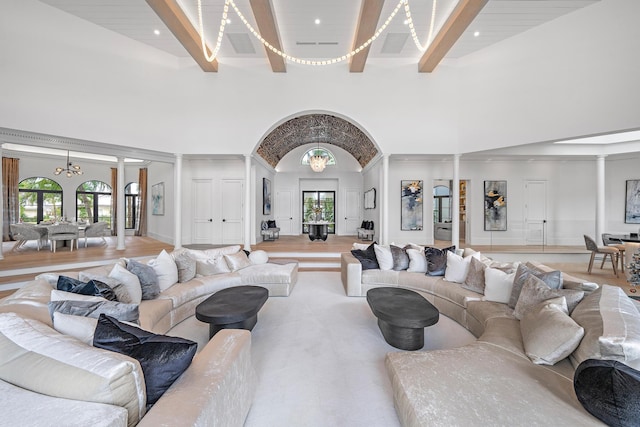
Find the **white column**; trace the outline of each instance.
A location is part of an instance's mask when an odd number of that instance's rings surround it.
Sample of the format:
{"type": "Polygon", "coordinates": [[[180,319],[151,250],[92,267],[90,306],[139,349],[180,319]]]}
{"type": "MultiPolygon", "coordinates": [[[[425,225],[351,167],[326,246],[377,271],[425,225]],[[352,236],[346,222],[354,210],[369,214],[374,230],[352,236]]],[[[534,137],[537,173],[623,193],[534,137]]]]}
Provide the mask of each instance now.
{"type": "Polygon", "coordinates": [[[251,216],[251,154],[245,154],[245,168],[244,203],[244,250],[251,251],[251,226],[253,222],[251,216]]]}
{"type": "Polygon", "coordinates": [[[381,199],[382,205],[382,223],[381,232],[380,236],[381,244],[388,244],[389,238],[389,167],[389,154],[384,154],[383,157],[382,197],[381,199]]]}
{"type": "Polygon", "coordinates": [[[596,159],[597,164],[596,178],[597,182],[596,187],[596,230],[595,240],[600,244],[602,235],[605,231],[606,218],[605,209],[605,161],[606,155],[598,155],[596,159]]]}
{"type": "Polygon", "coordinates": [[[1,177],[3,176],[3,169],[1,160],[2,158],[2,144],[0,144],[0,260],[4,259],[2,245],[4,225],[4,214],[3,210],[4,208],[3,185],[3,181],[1,177]]]}
{"type": "Polygon", "coordinates": [[[459,191],[460,186],[459,169],[460,154],[455,154],[453,160],[453,167],[452,198],[452,245],[459,249],[460,231],[459,223],[460,215],[459,211],[460,209],[459,202],[460,198],[459,191]]]}
{"type": "Polygon", "coordinates": [[[118,164],[117,167],[117,210],[116,214],[117,222],[117,245],[116,250],[126,250],[125,241],[125,200],[124,189],[125,185],[124,157],[117,157],[118,164]]]}
{"type": "Polygon", "coordinates": [[[174,249],[181,249],[182,225],[182,219],[181,215],[182,211],[182,162],[183,156],[179,153],[175,154],[174,175],[174,249]]]}

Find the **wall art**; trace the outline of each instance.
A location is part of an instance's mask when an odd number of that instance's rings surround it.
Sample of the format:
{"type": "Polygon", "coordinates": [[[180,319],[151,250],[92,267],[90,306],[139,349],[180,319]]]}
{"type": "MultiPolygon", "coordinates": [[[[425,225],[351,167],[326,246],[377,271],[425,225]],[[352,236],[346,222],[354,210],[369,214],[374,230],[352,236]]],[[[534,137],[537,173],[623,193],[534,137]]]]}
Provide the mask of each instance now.
{"type": "Polygon", "coordinates": [[[370,190],[364,192],[364,209],[375,209],[376,205],[376,192],[375,188],[371,188],[370,190]]]}
{"type": "Polygon", "coordinates": [[[401,230],[423,230],[423,181],[419,180],[401,180],[401,230]]]}
{"type": "Polygon", "coordinates": [[[271,215],[271,182],[268,178],[263,178],[263,215],[271,215]]]}
{"type": "Polygon", "coordinates": [[[151,195],[152,201],[152,215],[164,215],[165,211],[164,202],[165,204],[165,195],[164,182],[160,182],[152,186],[152,191],[151,195]]]}
{"type": "Polygon", "coordinates": [[[627,180],[626,184],[625,223],[634,224],[640,224],[640,180],[627,180]]]}
{"type": "Polygon", "coordinates": [[[507,181],[484,181],[484,214],[485,218],[484,223],[484,231],[507,231],[507,181]]]}

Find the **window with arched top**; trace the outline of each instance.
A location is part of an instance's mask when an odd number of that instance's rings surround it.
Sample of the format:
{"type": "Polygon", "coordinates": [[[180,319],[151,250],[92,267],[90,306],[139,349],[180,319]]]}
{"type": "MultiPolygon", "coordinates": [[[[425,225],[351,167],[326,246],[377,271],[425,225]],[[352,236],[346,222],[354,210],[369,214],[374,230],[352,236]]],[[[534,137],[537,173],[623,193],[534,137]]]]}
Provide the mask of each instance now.
{"type": "Polygon", "coordinates": [[[138,201],[139,191],[139,183],[131,182],[125,186],[124,193],[125,191],[125,229],[135,229],[137,221],[138,207],[139,199],[138,201]]]}
{"type": "Polygon", "coordinates": [[[63,206],[63,193],[62,188],[57,182],[47,178],[41,177],[32,177],[23,180],[18,184],[19,192],[19,216],[21,222],[37,224],[43,221],[55,221],[62,218],[63,206]]]}
{"type": "Polygon", "coordinates": [[[112,197],[111,186],[99,180],[91,180],[83,183],[78,186],[76,192],[76,217],[78,221],[82,221],[92,223],[101,221],[106,222],[110,225],[111,215],[112,197]]]}
{"type": "Polygon", "coordinates": [[[317,155],[323,156],[328,158],[327,165],[336,165],[335,157],[332,152],[324,148],[320,147],[316,147],[311,149],[304,154],[301,160],[301,164],[308,166],[310,157],[317,155]]]}

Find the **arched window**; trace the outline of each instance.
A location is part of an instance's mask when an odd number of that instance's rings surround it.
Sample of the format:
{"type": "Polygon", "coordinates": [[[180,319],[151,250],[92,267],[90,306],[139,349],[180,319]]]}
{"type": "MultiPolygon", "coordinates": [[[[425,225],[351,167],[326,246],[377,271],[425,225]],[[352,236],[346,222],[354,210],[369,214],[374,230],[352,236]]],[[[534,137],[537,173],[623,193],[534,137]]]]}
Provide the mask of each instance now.
{"type": "Polygon", "coordinates": [[[62,204],[62,188],[58,183],[50,179],[42,177],[33,177],[22,180],[19,184],[19,215],[22,222],[37,224],[43,221],[54,221],[62,218],[63,207],[62,204]]]}
{"type": "Polygon", "coordinates": [[[438,185],[433,188],[434,200],[434,209],[433,214],[434,218],[434,222],[451,221],[450,200],[450,189],[446,186],[438,185]]]}
{"type": "Polygon", "coordinates": [[[136,227],[137,219],[138,203],[139,187],[138,183],[131,182],[125,186],[125,229],[135,229],[136,227]]]}
{"type": "Polygon", "coordinates": [[[335,157],[332,152],[324,148],[320,147],[316,147],[311,149],[304,154],[301,160],[301,164],[304,165],[309,166],[309,160],[311,156],[318,155],[328,157],[327,165],[336,165],[335,157]]]}
{"type": "Polygon", "coordinates": [[[92,223],[100,221],[107,222],[110,226],[112,200],[111,197],[111,186],[101,181],[94,180],[87,181],[78,186],[76,192],[76,218],[81,221],[88,221],[92,223]]]}

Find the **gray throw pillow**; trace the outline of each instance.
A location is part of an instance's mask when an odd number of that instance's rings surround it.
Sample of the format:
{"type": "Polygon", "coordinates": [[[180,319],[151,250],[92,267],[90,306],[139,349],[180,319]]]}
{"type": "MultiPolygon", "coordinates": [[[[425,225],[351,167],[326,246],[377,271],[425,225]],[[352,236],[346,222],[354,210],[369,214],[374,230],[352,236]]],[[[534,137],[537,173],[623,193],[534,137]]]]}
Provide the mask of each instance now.
{"type": "Polygon", "coordinates": [[[485,269],[488,267],[483,262],[472,256],[467,275],[461,287],[472,291],[480,294],[484,294],[485,284],[485,269]]]}
{"type": "Polygon", "coordinates": [[[427,262],[427,269],[426,276],[444,276],[445,274],[447,258],[447,251],[455,252],[456,245],[442,249],[431,247],[425,247],[425,255],[427,262]]]}
{"type": "Polygon", "coordinates": [[[151,266],[146,265],[134,260],[129,260],[127,263],[127,270],[136,275],[139,280],[142,292],[142,300],[148,300],[156,298],[160,293],[160,289],[156,272],[151,266]]]}
{"type": "Polygon", "coordinates": [[[189,252],[185,250],[178,251],[174,251],[172,254],[178,270],[178,282],[182,283],[192,280],[196,275],[196,260],[190,256],[189,252]]]}
{"type": "Polygon", "coordinates": [[[511,308],[515,308],[516,304],[517,303],[523,286],[530,274],[542,280],[550,289],[560,289],[562,286],[562,277],[560,271],[544,272],[530,267],[524,264],[520,264],[517,269],[510,298],[508,305],[511,308]]]}
{"type": "Polygon", "coordinates": [[[391,252],[393,261],[393,265],[392,269],[396,271],[407,270],[409,266],[409,257],[406,251],[407,247],[403,248],[398,247],[393,245],[390,245],[391,252]]]}
{"type": "Polygon", "coordinates": [[[61,300],[59,301],[52,301],[48,303],[49,312],[53,320],[53,313],[57,312],[65,314],[95,318],[99,318],[100,314],[106,314],[122,321],[138,322],[139,316],[139,312],[138,305],[134,304],[128,304],[111,301],[98,301],[100,302],[85,301],[61,300]]]}

